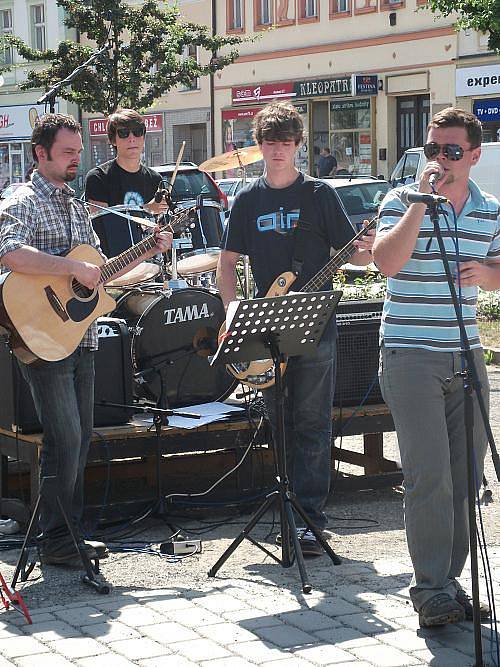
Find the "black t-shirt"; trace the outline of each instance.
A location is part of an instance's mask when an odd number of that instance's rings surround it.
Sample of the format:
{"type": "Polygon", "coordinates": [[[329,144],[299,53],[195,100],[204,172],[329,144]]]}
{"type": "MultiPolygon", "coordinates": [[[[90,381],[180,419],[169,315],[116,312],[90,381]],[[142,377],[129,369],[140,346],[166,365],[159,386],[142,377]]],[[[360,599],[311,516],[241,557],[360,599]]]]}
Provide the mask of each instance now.
{"type": "Polygon", "coordinates": [[[161,176],[152,169],[142,164],[137,172],[129,172],[123,169],[117,164],[116,159],[110,161],[96,167],[88,172],[86,179],[85,195],[87,200],[106,202],[108,206],[124,205],[140,207],[152,199],[161,181],[161,176]]]}
{"type": "Polygon", "coordinates": [[[333,169],[337,167],[337,161],[335,157],[330,154],[325,155],[320,155],[318,163],[318,173],[319,177],[325,177],[329,175],[333,169]]]}
{"type": "MultiPolygon", "coordinates": [[[[249,256],[253,274],[258,290],[258,296],[264,296],[277,276],[292,269],[292,261],[294,253],[294,230],[300,215],[304,194],[304,177],[301,173],[293,184],[285,188],[271,188],[262,177],[240,191],[235,199],[221,245],[223,249],[249,256]]],[[[307,221],[311,226],[305,233],[301,232],[296,236],[305,247],[300,250],[303,261],[302,270],[292,289],[296,292],[330,260],[330,248],[340,249],[352,239],[356,233],[339,209],[335,195],[328,184],[314,180],[313,191],[313,219],[307,221]]]]}

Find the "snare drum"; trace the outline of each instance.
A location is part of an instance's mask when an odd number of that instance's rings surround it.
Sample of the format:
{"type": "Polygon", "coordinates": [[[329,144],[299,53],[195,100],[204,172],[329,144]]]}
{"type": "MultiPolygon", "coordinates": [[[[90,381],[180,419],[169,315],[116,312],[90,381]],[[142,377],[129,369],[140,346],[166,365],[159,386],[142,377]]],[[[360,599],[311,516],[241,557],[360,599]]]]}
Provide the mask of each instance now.
{"type": "Polygon", "coordinates": [[[194,226],[190,229],[193,251],[179,253],[177,264],[177,270],[180,275],[185,276],[208,272],[215,270],[220,252],[220,244],[223,233],[223,224],[220,203],[214,200],[203,198],[201,207],[197,212],[197,217],[194,226]]]}

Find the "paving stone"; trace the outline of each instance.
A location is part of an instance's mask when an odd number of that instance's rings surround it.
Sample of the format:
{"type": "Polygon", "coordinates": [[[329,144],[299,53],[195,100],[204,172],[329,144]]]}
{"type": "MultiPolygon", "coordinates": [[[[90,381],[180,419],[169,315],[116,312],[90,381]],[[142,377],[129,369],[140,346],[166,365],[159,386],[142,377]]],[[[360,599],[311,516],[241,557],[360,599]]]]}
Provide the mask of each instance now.
{"type": "Polygon", "coordinates": [[[197,604],[217,614],[219,614],[225,611],[234,611],[245,607],[248,605],[242,604],[242,601],[232,596],[222,593],[216,593],[212,595],[195,600],[197,604]]]}
{"type": "Polygon", "coordinates": [[[230,623],[219,623],[219,624],[200,627],[198,629],[198,633],[205,637],[210,639],[224,646],[238,642],[248,642],[258,638],[255,634],[236,624],[230,623]]]}
{"type": "Polygon", "coordinates": [[[129,627],[118,621],[113,621],[85,626],[81,628],[83,634],[88,635],[97,639],[104,644],[122,639],[137,638],[141,636],[136,630],[129,627]]]}
{"type": "Polygon", "coordinates": [[[233,656],[229,656],[231,657],[217,659],[208,661],[203,661],[199,663],[200,667],[254,667],[254,663],[251,663],[244,659],[233,656]]]}
{"type": "Polygon", "coordinates": [[[0,630],[0,639],[6,639],[10,637],[23,636],[24,636],[25,632],[24,634],[22,627],[14,626],[10,626],[10,628],[8,629],[4,629],[0,630]]]}
{"type": "Polygon", "coordinates": [[[355,605],[339,597],[335,598],[328,598],[315,601],[311,606],[311,608],[327,616],[334,617],[360,613],[363,611],[361,607],[355,605]]]}
{"type": "Polygon", "coordinates": [[[172,656],[165,656],[143,660],[138,663],[141,667],[197,667],[197,664],[179,655],[172,656]]]}
{"type": "MultiPolygon", "coordinates": [[[[16,662],[19,667],[72,667],[73,663],[61,656],[53,653],[46,653],[40,655],[28,656],[16,659],[16,662]]],[[[2,667],[2,663],[0,661],[0,667],[2,667]]]]}
{"type": "Polygon", "coordinates": [[[397,624],[385,618],[366,612],[365,613],[342,616],[341,621],[344,625],[358,629],[362,633],[368,635],[377,635],[399,629],[397,624]]]}
{"type": "Polygon", "coordinates": [[[315,631],[314,633],[322,642],[334,645],[345,650],[351,649],[351,648],[376,644],[378,640],[371,636],[366,635],[353,628],[342,626],[325,630],[315,631]]]}
{"type": "Polygon", "coordinates": [[[288,613],[278,615],[281,620],[287,624],[292,625],[306,632],[316,632],[314,631],[333,627],[338,624],[331,618],[317,611],[306,609],[306,610],[287,612],[288,613]]]}
{"type": "Polygon", "coordinates": [[[280,626],[275,626],[255,629],[255,634],[262,640],[267,641],[282,648],[289,648],[317,643],[318,640],[312,635],[294,627],[283,624],[280,626]]]}
{"type": "Polygon", "coordinates": [[[104,653],[108,653],[108,649],[94,639],[89,637],[83,637],[79,638],[74,638],[62,639],[51,643],[49,648],[71,659],[75,659],[98,655],[104,653]]]}
{"type": "Polygon", "coordinates": [[[44,653],[50,650],[35,638],[27,636],[12,636],[5,639],[0,639],[0,655],[7,658],[15,658],[30,655],[35,655],[39,653],[44,653]]]}
{"type": "Polygon", "coordinates": [[[183,642],[176,642],[171,646],[173,651],[182,655],[192,661],[196,663],[204,659],[209,660],[230,656],[230,652],[210,639],[197,639],[183,642]]]}
{"type": "Polygon", "coordinates": [[[110,618],[119,620],[122,623],[128,626],[136,628],[136,627],[149,625],[164,622],[165,618],[164,615],[143,605],[128,606],[124,608],[112,611],[108,614],[110,618]]]}
{"type": "Polygon", "coordinates": [[[138,660],[160,656],[169,655],[173,652],[168,647],[146,637],[140,637],[138,638],[122,640],[111,642],[108,646],[111,651],[115,651],[127,657],[132,660],[138,660]]]}
{"type": "MultiPolygon", "coordinates": [[[[214,613],[202,607],[194,606],[188,609],[183,609],[177,610],[163,614],[170,620],[185,626],[194,628],[199,626],[216,624],[221,622],[221,616],[214,613]]],[[[166,618],[162,618],[163,622],[166,618]]]]}
{"type": "Polygon", "coordinates": [[[275,625],[279,625],[283,622],[279,618],[269,615],[263,615],[257,610],[248,608],[231,612],[225,612],[222,614],[223,618],[232,623],[237,623],[242,627],[252,632],[255,628],[262,627],[269,627],[275,625]]]}
{"type": "Polygon", "coordinates": [[[94,623],[100,623],[107,619],[106,613],[94,607],[88,606],[82,606],[77,608],[65,610],[62,610],[54,612],[55,616],[69,624],[79,628],[94,623]]]}
{"type": "Polygon", "coordinates": [[[475,659],[451,648],[430,648],[423,650],[416,651],[412,654],[425,665],[435,665],[441,667],[473,667],[475,659]]]}
{"type": "Polygon", "coordinates": [[[77,629],[60,620],[53,620],[40,623],[34,623],[23,628],[25,633],[41,641],[46,642],[53,641],[64,638],[81,636],[83,634],[77,629]]]}
{"type": "Polygon", "coordinates": [[[142,635],[145,635],[165,645],[169,645],[173,642],[179,642],[199,639],[199,636],[192,630],[174,622],[166,622],[164,623],[143,627],[138,629],[142,635]]]}
{"type": "MultiPolygon", "coordinates": [[[[275,660],[268,662],[262,663],[261,667],[313,667],[313,663],[307,661],[294,656],[289,658],[285,658],[281,660],[275,660]]],[[[351,667],[354,667],[352,662],[350,663],[351,667]]]]}
{"type": "MultiPolygon", "coordinates": [[[[54,614],[45,612],[32,612],[31,610],[27,610],[30,612],[30,616],[33,623],[37,623],[46,621],[55,620],[54,614]]],[[[18,626],[23,626],[27,624],[25,616],[22,613],[10,614],[9,622],[5,625],[8,627],[9,623],[18,626]]],[[[4,623],[0,621],[0,629],[4,629],[4,623]]]]}
{"type": "Polygon", "coordinates": [[[273,660],[273,659],[278,660],[284,657],[289,657],[290,653],[286,650],[277,648],[268,642],[257,640],[256,641],[229,645],[228,650],[245,658],[251,656],[252,661],[258,664],[261,664],[273,660]]]}
{"type": "MultiPolygon", "coordinates": [[[[15,664],[6,658],[2,656],[0,656],[0,667],[11,667],[15,664]]],[[[16,661],[18,661],[22,660],[26,658],[20,658],[16,661]]],[[[26,660],[27,659],[32,657],[31,656],[27,656],[26,660]]]]}
{"type": "Polygon", "coordinates": [[[294,656],[307,660],[316,665],[328,665],[343,662],[347,662],[352,659],[354,659],[350,653],[335,646],[327,644],[322,644],[293,650],[294,656]]]}
{"type": "Polygon", "coordinates": [[[192,609],[196,607],[191,601],[181,597],[166,597],[168,598],[145,602],[145,606],[151,608],[160,613],[167,614],[172,611],[183,609],[192,609]]]}
{"type": "Polygon", "coordinates": [[[437,639],[432,636],[422,636],[416,633],[406,629],[401,629],[395,631],[386,633],[379,635],[378,639],[385,644],[388,644],[399,649],[404,648],[405,652],[411,652],[424,649],[427,647],[438,646],[441,646],[437,639]]]}
{"type": "MultiPolygon", "coordinates": [[[[421,664],[420,659],[405,653],[391,646],[379,644],[374,646],[354,648],[351,650],[356,656],[367,661],[378,667],[403,667],[409,665],[416,665],[421,664]]],[[[462,667],[460,663],[456,663],[455,667],[462,667]]],[[[437,663],[441,667],[441,663],[437,663]]]]}
{"type": "Polygon", "coordinates": [[[135,667],[134,663],[122,656],[110,653],[107,653],[103,655],[85,658],[77,660],[77,664],[81,667],[135,667]]]}

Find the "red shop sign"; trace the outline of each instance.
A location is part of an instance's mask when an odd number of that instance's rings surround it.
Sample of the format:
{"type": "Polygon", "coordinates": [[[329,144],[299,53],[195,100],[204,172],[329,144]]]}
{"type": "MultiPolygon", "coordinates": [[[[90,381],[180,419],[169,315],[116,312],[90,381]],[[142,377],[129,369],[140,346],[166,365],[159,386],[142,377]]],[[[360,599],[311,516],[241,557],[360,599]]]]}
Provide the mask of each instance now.
{"type": "MultiPolygon", "coordinates": [[[[163,114],[148,114],[143,116],[146,126],[147,132],[161,132],[163,129],[163,114]]],[[[108,120],[103,118],[98,119],[90,119],[88,127],[90,136],[98,136],[107,135],[108,120]]]]}
{"type": "Polygon", "coordinates": [[[241,109],[236,109],[222,110],[222,120],[244,119],[248,118],[249,119],[253,118],[263,107],[251,107],[247,108],[241,109]]]}
{"type": "Polygon", "coordinates": [[[232,100],[233,104],[241,103],[258,102],[260,101],[265,102],[275,99],[289,99],[296,96],[296,92],[294,90],[294,86],[292,82],[283,82],[274,84],[265,84],[254,86],[245,86],[232,88],[232,100]]]}

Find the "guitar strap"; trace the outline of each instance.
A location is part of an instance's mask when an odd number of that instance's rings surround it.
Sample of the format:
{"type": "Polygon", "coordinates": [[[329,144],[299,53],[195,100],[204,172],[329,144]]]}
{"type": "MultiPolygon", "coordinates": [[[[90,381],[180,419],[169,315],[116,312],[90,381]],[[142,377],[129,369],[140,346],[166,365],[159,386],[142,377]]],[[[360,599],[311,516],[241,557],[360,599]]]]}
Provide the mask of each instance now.
{"type": "Polygon", "coordinates": [[[311,222],[313,219],[313,197],[315,180],[309,176],[304,175],[304,180],[302,186],[300,209],[300,216],[294,230],[292,263],[291,270],[299,278],[303,266],[306,235],[311,229],[311,222]]]}

